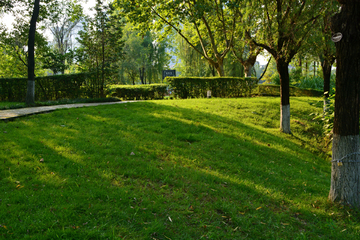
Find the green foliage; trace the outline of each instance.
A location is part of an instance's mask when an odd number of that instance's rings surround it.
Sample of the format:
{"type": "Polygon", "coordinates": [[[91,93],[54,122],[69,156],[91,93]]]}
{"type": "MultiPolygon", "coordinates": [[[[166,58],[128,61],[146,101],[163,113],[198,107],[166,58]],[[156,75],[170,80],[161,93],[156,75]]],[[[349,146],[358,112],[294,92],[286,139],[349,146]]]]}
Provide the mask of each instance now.
{"type": "Polygon", "coordinates": [[[117,63],[123,56],[123,50],[122,31],[123,23],[120,16],[114,9],[112,4],[108,5],[103,5],[101,0],[97,0],[97,3],[95,7],[95,15],[92,17],[87,17],[83,24],[83,30],[79,32],[79,36],[78,40],[81,46],[76,49],[76,57],[81,71],[86,72],[95,72],[99,87],[99,93],[103,98],[105,95],[105,88],[106,84],[113,82],[114,78],[117,78],[117,63]]]}
{"type": "MultiPolygon", "coordinates": [[[[335,104],[335,94],[331,94],[328,98],[323,100],[316,103],[317,106],[323,106],[323,112],[320,113],[316,112],[310,114],[314,116],[313,120],[321,122],[325,136],[325,140],[329,142],[329,144],[332,140],[332,133],[334,120],[335,104]]],[[[332,90],[335,92],[335,89],[332,90]]]]}
{"type": "MultiPolygon", "coordinates": [[[[323,96],[323,90],[307,89],[296,87],[290,86],[290,96],[304,96],[315,97],[319,97],[323,96]]],[[[261,84],[259,85],[258,86],[258,94],[264,96],[280,96],[280,85],[270,84],[261,84]]]]}
{"type": "Polygon", "coordinates": [[[165,95],[167,92],[168,85],[166,84],[151,84],[147,85],[116,85],[110,86],[110,90],[111,96],[121,98],[124,100],[138,100],[159,99],[163,99],[165,95]]]}
{"type": "Polygon", "coordinates": [[[141,35],[141,32],[133,27],[130,23],[127,23],[124,28],[123,40],[124,42],[124,57],[118,64],[120,79],[115,83],[128,84],[135,84],[139,83],[143,84],[160,83],[162,80],[162,70],[167,69],[169,64],[170,55],[165,51],[169,45],[165,39],[160,40],[157,35],[153,32],[148,31],[141,35]],[[144,70],[144,76],[139,77],[140,68],[144,70]]]}
{"type": "MultiPolygon", "coordinates": [[[[93,98],[100,98],[99,91],[100,86],[96,78],[96,73],[79,73],[81,74],[60,75],[56,75],[44,77],[39,77],[35,78],[36,83],[35,96],[36,94],[35,101],[42,101],[55,100],[67,98],[69,99],[84,98],[88,97],[93,98]]],[[[27,78],[14,78],[10,79],[2,78],[0,81],[0,101],[16,101],[23,102],[26,94],[27,78]]]]}
{"type": "Polygon", "coordinates": [[[55,49],[51,49],[44,55],[43,60],[43,68],[46,69],[51,69],[56,76],[57,73],[61,73],[64,74],[65,70],[69,68],[72,63],[72,58],[73,60],[74,55],[73,51],[70,51],[64,54],[55,49]]]}
{"type": "MultiPolygon", "coordinates": [[[[292,81],[292,85],[300,88],[313,89],[320,90],[318,91],[323,91],[324,89],[324,80],[322,77],[316,76],[310,76],[306,77],[301,77],[296,81],[292,81]]],[[[330,85],[330,90],[331,88],[330,94],[334,94],[335,92],[335,77],[334,74],[331,78],[330,85]]]]}
{"type": "Polygon", "coordinates": [[[124,0],[116,1],[118,7],[127,19],[138,26],[141,31],[145,32],[151,29],[162,33],[163,37],[173,31],[180,35],[187,43],[214,67],[220,76],[224,76],[223,65],[224,58],[230,50],[235,37],[235,29],[236,21],[240,16],[238,0],[225,1],[201,1],[194,3],[188,1],[184,1],[144,0],[136,0],[131,2],[124,0]],[[190,29],[190,31],[182,31],[185,29],[190,29]]]}
{"type": "MultiPolygon", "coordinates": [[[[11,31],[4,28],[0,28],[0,76],[8,78],[13,77],[13,78],[20,77],[27,77],[28,71],[28,54],[27,49],[29,29],[29,23],[22,19],[21,20],[17,19],[11,31]]],[[[44,71],[42,68],[42,62],[41,60],[48,50],[47,42],[45,36],[39,31],[35,32],[35,75],[38,76],[44,75],[44,71]]]]}
{"type": "Polygon", "coordinates": [[[250,96],[253,89],[257,86],[258,80],[257,78],[247,78],[225,77],[216,77],[198,78],[194,77],[190,78],[174,77],[168,77],[164,80],[170,85],[170,87],[173,91],[175,96],[183,99],[190,98],[202,98],[207,97],[207,91],[210,90],[212,97],[227,97],[225,98],[233,97],[250,96]]]}

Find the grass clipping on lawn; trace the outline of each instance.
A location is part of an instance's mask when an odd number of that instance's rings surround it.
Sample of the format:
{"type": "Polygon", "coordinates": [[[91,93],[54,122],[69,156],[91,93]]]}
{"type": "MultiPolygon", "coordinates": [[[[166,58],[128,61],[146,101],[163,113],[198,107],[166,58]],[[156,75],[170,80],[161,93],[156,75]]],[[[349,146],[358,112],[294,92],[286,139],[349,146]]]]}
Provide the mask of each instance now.
{"type": "Polygon", "coordinates": [[[279,98],[206,99],[149,101],[105,106],[60,110],[51,113],[31,116],[6,123],[0,122],[0,239],[234,239],[350,239],[359,234],[359,211],[329,203],[327,199],[330,183],[330,163],[327,151],[324,147],[321,125],[311,119],[310,113],[322,111],[322,106],[316,104],[321,98],[291,98],[291,124],[293,135],[279,133],[279,98]]]}

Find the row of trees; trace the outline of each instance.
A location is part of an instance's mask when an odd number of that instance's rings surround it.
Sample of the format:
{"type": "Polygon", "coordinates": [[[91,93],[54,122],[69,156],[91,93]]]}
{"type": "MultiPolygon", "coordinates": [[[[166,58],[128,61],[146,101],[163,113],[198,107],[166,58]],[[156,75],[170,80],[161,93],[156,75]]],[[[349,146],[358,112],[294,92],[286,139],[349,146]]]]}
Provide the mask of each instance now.
{"type": "Polygon", "coordinates": [[[34,98],[33,91],[33,76],[41,76],[49,74],[58,74],[82,72],[96,72],[98,83],[100,87],[97,95],[105,96],[104,88],[106,84],[117,83],[127,84],[161,82],[161,70],[167,67],[170,59],[166,50],[167,45],[165,41],[159,42],[155,34],[148,32],[139,37],[140,31],[136,30],[119,15],[112,4],[102,4],[103,1],[97,0],[93,15],[87,17],[83,12],[82,3],[75,0],[58,1],[54,0],[43,0],[34,2],[22,0],[3,3],[1,11],[11,11],[15,17],[12,30],[8,30],[5,26],[1,26],[0,33],[0,77],[29,77],[29,94],[28,103],[33,104],[34,98]],[[29,23],[31,19],[32,27],[29,33],[29,23]],[[47,39],[49,34],[52,40],[47,39]],[[32,73],[27,73],[29,68],[32,73]],[[142,73],[140,78],[140,68],[142,73]]]}

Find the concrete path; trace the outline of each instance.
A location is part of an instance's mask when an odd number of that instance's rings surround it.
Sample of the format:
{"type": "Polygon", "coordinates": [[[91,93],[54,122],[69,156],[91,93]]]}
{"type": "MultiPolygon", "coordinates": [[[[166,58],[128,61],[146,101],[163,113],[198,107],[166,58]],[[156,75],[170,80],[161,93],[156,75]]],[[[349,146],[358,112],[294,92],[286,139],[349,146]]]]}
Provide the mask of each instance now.
{"type": "Polygon", "coordinates": [[[34,107],[24,108],[14,109],[4,110],[0,110],[0,120],[8,120],[20,117],[29,115],[42,113],[49,112],[53,111],[57,109],[71,108],[75,108],[93,106],[106,105],[117,104],[121,104],[131,102],[136,102],[134,101],[120,101],[118,102],[113,102],[93,103],[86,103],[72,104],[58,105],[50,106],[34,107]]]}

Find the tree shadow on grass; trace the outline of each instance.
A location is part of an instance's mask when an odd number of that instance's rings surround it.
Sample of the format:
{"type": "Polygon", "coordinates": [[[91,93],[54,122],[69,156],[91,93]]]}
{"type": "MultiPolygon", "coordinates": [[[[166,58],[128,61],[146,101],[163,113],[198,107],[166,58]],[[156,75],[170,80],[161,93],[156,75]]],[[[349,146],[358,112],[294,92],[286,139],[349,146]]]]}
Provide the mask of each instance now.
{"type": "Polygon", "coordinates": [[[16,149],[24,150],[23,154],[35,156],[20,164],[23,170],[16,170],[16,160],[5,159],[6,167],[19,172],[12,178],[1,168],[6,177],[0,181],[8,185],[4,188],[8,195],[1,203],[3,223],[13,227],[13,234],[6,236],[15,238],[26,234],[49,239],[58,236],[69,239],[94,239],[127,237],[131,239],[198,239],[204,236],[216,239],[238,239],[249,237],[254,239],[287,238],[292,234],[299,237],[303,234],[314,237],[329,233],[331,229],[317,229],[316,223],[325,219],[316,208],[312,211],[307,207],[319,199],[324,199],[329,184],[328,167],[317,157],[301,148],[301,144],[280,137],[229,118],[185,108],[166,106],[159,107],[158,103],[146,102],[128,104],[124,106],[105,106],[84,110],[78,109],[56,111],[44,117],[36,116],[29,118],[35,129],[44,128],[41,138],[26,132],[26,128],[14,129],[23,139],[20,144],[13,140],[16,149]],[[304,219],[316,213],[322,218],[303,223],[304,219]],[[58,123],[47,124],[47,117],[59,119],[58,123]],[[23,188],[19,189],[18,184],[10,181],[17,180],[23,188]],[[44,159],[43,163],[37,162],[41,155],[44,159]],[[78,121],[83,121],[80,129],[78,121]]]}

